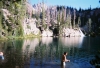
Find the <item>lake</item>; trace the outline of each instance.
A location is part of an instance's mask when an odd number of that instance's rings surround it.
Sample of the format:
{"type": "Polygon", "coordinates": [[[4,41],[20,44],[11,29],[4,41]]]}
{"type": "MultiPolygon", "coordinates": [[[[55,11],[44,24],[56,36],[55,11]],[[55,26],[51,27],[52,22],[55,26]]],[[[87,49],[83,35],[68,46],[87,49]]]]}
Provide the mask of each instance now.
{"type": "Polygon", "coordinates": [[[100,50],[100,37],[53,37],[55,38],[51,37],[43,37],[41,38],[36,38],[24,39],[10,40],[6,40],[0,41],[0,52],[1,50],[4,54],[4,60],[0,59],[0,68],[61,68],[60,64],[61,60],[61,57],[64,51],[68,52],[67,59],[68,59],[71,61],[66,63],[66,68],[96,68],[90,64],[90,60],[93,59],[98,50],[100,50]]]}

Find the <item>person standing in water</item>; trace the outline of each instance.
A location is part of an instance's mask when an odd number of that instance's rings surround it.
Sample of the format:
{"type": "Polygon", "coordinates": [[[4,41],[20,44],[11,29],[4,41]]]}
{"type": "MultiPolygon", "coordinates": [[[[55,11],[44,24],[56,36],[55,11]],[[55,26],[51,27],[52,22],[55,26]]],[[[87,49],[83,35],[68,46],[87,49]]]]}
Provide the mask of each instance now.
{"type": "Polygon", "coordinates": [[[0,52],[0,59],[4,60],[3,52],[0,52]]]}
{"type": "Polygon", "coordinates": [[[66,66],[65,62],[70,62],[70,60],[66,59],[66,57],[68,53],[66,52],[64,52],[63,56],[62,54],[61,64],[62,68],[65,68],[65,64],[66,66]]]}

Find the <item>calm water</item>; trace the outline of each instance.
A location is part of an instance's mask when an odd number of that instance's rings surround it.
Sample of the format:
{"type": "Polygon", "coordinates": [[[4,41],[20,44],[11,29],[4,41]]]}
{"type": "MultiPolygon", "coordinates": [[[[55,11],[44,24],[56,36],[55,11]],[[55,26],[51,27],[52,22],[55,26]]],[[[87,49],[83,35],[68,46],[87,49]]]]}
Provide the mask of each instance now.
{"type": "Polygon", "coordinates": [[[0,52],[1,50],[4,54],[4,60],[1,60],[0,58],[0,68],[61,68],[60,63],[61,57],[64,51],[67,51],[68,53],[67,59],[70,59],[71,62],[67,62],[66,64],[66,68],[96,68],[89,63],[91,59],[93,59],[97,51],[100,50],[100,37],[82,37],[84,38],[78,37],[74,37],[68,38],[70,37],[63,38],[65,37],[57,38],[48,37],[44,37],[42,38],[36,38],[26,39],[22,40],[24,39],[16,40],[10,40],[0,41],[0,52]]]}

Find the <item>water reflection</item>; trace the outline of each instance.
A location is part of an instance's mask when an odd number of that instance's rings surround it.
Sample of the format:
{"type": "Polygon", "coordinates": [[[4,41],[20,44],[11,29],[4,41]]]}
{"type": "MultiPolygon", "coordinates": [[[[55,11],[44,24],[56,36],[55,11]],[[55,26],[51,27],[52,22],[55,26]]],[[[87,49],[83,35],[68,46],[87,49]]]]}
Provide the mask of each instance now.
{"type": "Polygon", "coordinates": [[[89,64],[89,60],[91,60],[91,56],[93,59],[93,54],[94,56],[96,50],[98,50],[100,46],[99,46],[100,44],[98,39],[100,38],[92,38],[88,39],[86,36],[85,38],[79,37],[59,37],[61,38],[56,37],[58,38],[54,37],[56,38],[50,37],[44,37],[40,38],[26,39],[22,40],[24,39],[16,40],[11,40],[1,41],[0,46],[0,52],[1,50],[4,54],[4,58],[5,56],[4,62],[1,62],[0,60],[0,66],[2,66],[2,68],[17,68],[15,67],[24,68],[41,68],[39,67],[46,68],[50,68],[54,67],[54,68],[58,67],[56,68],[61,68],[60,64],[61,58],[61,56],[65,50],[66,51],[69,53],[67,57],[67,58],[71,60],[71,62],[66,64],[68,68],[71,68],[72,64],[74,66],[76,66],[76,68],[89,68],[92,66],[89,64]],[[89,47],[88,45],[89,43],[89,47]],[[89,49],[91,50],[88,50],[89,49]]]}
{"type": "Polygon", "coordinates": [[[30,53],[35,52],[35,47],[38,46],[39,42],[39,39],[37,38],[33,38],[35,39],[25,39],[23,43],[22,49],[24,53],[24,54],[28,55],[30,53]]]}
{"type": "Polygon", "coordinates": [[[48,45],[53,42],[53,37],[42,37],[41,39],[42,43],[48,45]]]}
{"type": "Polygon", "coordinates": [[[71,37],[73,38],[65,37],[67,38],[63,37],[59,38],[47,37],[42,37],[41,39],[37,38],[32,39],[28,39],[24,40],[22,48],[23,52],[27,52],[26,51],[29,53],[34,52],[36,52],[35,48],[36,50],[36,47],[40,47],[45,46],[46,48],[47,46],[49,47],[45,49],[51,50],[50,49],[56,50],[56,47],[59,47],[61,44],[64,46],[72,47],[73,46],[79,48],[83,47],[82,46],[82,44],[83,38],[79,37],[71,37]],[[27,50],[28,50],[29,51],[27,51],[27,50]],[[42,45],[42,46],[41,46],[41,45],[42,45]],[[59,46],[58,46],[58,45],[59,45],[59,46]]]}
{"type": "Polygon", "coordinates": [[[60,38],[61,44],[62,42],[64,46],[72,47],[72,46],[80,48],[82,47],[83,38],[85,37],[62,37],[60,38]]]}
{"type": "Polygon", "coordinates": [[[71,50],[67,49],[72,47],[81,48],[83,39],[84,38],[78,37],[77,38],[75,37],[70,38],[66,37],[67,38],[63,37],[59,38],[47,37],[43,37],[39,39],[36,38],[31,40],[29,39],[24,40],[23,49],[22,47],[23,51],[24,52],[28,55],[29,54],[31,54],[32,57],[30,57],[31,60],[30,61],[31,67],[35,65],[36,67],[41,66],[48,65],[51,66],[49,65],[53,66],[51,65],[56,65],[60,66],[60,59],[63,52],[66,51],[70,53],[71,53],[71,50]],[[63,48],[64,47],[66,48],[63,48]]]}

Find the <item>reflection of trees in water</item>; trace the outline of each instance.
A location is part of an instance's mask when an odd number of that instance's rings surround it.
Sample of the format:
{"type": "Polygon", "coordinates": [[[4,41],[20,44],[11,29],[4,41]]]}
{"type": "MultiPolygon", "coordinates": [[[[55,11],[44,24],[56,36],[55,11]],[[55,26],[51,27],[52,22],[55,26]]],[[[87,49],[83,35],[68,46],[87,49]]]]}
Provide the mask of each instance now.
{"type": "Polygon", "coordinates": [[[28,39],[22,40],[14,40],[3,43],[1,44],[5,46],[3,47],[2,47],[5,52],[6,57],[4,58],[6,58],[6,62],[8,63],[4,64],[12,68],[15,68],[15,66],[19,66],[20,67],[25,65],[23,64],[27,65],[25,64],[30,64],[30,59],[32,59],[33,58],[35,62],[35,64],[41,64],[53,62],[60,62],[61,56],[65,50],[66,51],[70,54],[68,55],[72,55],[76,53],[73,52],[75,52],[79,49],[76,47],[79,47],[74,45],[77,45],[79,43],[79,39],[76,43],[75,40],[74,42],[75,38],[72,42],[71,39],[67,39],[67,40],[63,38],[64,39],[49,37],[43,37],[41,38],[28,39]]]}
{"type": "MultiPolygon", "coordinates": [[[[5,57],[4,62],[2,65],[3,68],[7,68],[5,67],[11,68],[15,68],[17,66],[18,67],[22,67],[24,63],[21,50],[23,43],[23,41],[21,40],[9,40],[2,42],[5,44],[0,44],[2,47],[3,45],[4,57],[5,57]]],[[[1,47],[0,49],[1,51],[1,47]]]]}
{"type": "MultiPolygon", "coordinates": [[[[29,65],[31,61],[34,62],[35,65],[50,64],[55,62],[60,63],[60,60],[62,55],[64,51],[67,51],[68,52],[68,56],[66,56],[70,59],[71,56],[71,61],[74,61],[76,58],[78,62],[79,61],[81,60],[79,59],[83,60],[83,59],[87,62],[90,55],[92,55],[87,52],[89,47],[88,45],[88,47],[86,46],[90,43],[88,42],[89,40],[88,38],[85,38],[84,44],[82,44],[82,38],[67,38],[69,37],[65,38],[64,37],[62,38],[57,38],[59,37],[54,38],[50,37],[51,38],[44,37],[46,38],[36,38],[32,39],[20,40],[12,40],[2,41],[0,44],[0,51],[3,51],[4,53],[5,61],[4,59],[5,63],[4,62],[2,66],[4,67],[2,68],[6,68],[6,66],[10,68],[14,68],[16,67],[23,68],[25,66],[29,66],[29,65]],[[85,55],[85,60],[84,58],[85,55]],[[85,45],[83,46],[81,45],[85,45]]],[[[91,40],[91,38],[89,39],[92,41],[90,41],[91,45],[93,43],[94,43],[93,45],[93,48],[90,49],[96,48],[94,49],[98,49],[98,47],[97,47],[99,44],[99,40],[91,40]],[[94,45],[96,43],[93,42],[96,42],[97,41],[98,41],[98,45],[96,45],[95,46],[94,48],[94,45]]]]}
{"type": "Polygon", "coordinates": [[[81,47],[80,44],[82,40],[75,38],[70,39],[68,38],[69,39],[64,38],[66,39],[62,38],[57,38],[47,37],[43,37],[39,39],[36,38],[34,39],[29,40],[31,39],[24,40],[23,48],[22,48],[25,55],[30,56],[30,55],[35,59],[33,60],[37,63],[35,64],[41,64],[46,62],[50,62],[51,61],[52,62],[60,59],[62,54],[63,54],[64,51],[68,51],[67,52],[71,54],[69,55],[71,55],[75,54],[73,53],[77,51],[78,53],[77,49],[79,49],[76,47],[81,47]]]}
{"type": "Polygon", "coordinates": [[[54,38],[52,42],[47,45],[43,42],[42,44],[42,41],[40,45],[39,43],[39,45],[35,47],[35,52],[34,57],[37,62],[39,63],[40,61],[38,61],[36,60],[41,60],[42,63],[43,62],[47,62],[54,61],[55,63],[56,60],[60,60],[61,56],[62,55],[64,51],[66,51],[70,53],[70,49],[74,50],[70,47],[70,48],[66,46],[63,46],[63,44],[58,38],[54,38]]]}
{"type": "Polygon", "coordinates": [[[39,44],[39,39],[37,38],[33,38],[35,39],[28,39],[24,40],[23,46],[22,49],[24,54],[27,55],[29,53],[33,53],[35,51],[35,47],[39,44]]]}
{"type": "Polygon", "coordinates": [[[48,45],[53,42],[53,38],[51,37],[42,37],[41,40],[42,44],[44,44],[48,45]]]}
{"type": "Polygon", "coordinates": [[[64,45],[69,47],[73,46],[76,47],[81,48],[83,40],[83,37],[61,37],[60,40],[63,44],[64,45]]]}

